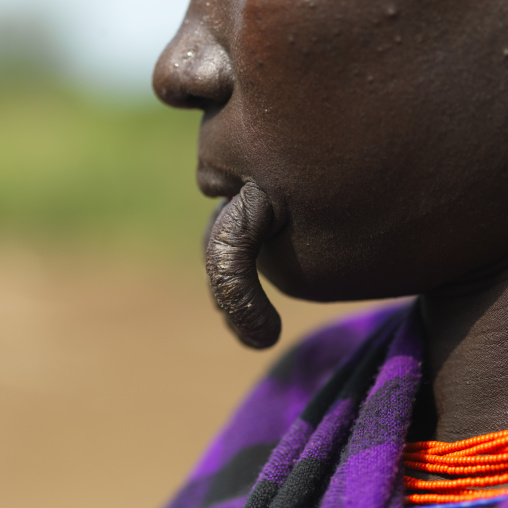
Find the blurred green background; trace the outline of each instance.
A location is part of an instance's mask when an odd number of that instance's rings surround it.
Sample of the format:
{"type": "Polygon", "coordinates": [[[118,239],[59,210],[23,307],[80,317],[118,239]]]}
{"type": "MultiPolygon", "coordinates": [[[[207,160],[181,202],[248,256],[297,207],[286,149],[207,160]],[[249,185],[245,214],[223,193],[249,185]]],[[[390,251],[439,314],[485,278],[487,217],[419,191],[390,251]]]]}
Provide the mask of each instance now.
{"type": "Polygon", "coordinates": [[[213,203],[200,195],[195,182],[196,140],[201,115],[197,112],[169,110],[156,101],[143,98],[120,99],[96,92],[92,93],[74,86],[63,78],[34,72],[29,68],[17,68],[6,74],[0,86],[0,225],[3,238],[14,237],[44,245],[100,245],[101,249],[123,247],[178,259],[182,261],[196,258],[199,254],[198,241],[213,203]]]}
{"type": "Polygon", "coordinates": [[[197,260],[201,256],[199,239],[213,203],[200,195],[195,183],[196,141],[200,118],[199,112],[179,112],[162,106],[151,92],[150,78],[157,56],[175,32],[185,12],[187,0],[173,0],[169,2],[129,0],[79,1],[70,4],[62,0],[0,0],[0,233],[4,242],[11,239],[40,246],[91,249],[97,246],[103,251],[120,247],[126,255],[130,250],[185,262],[197,260]]]}

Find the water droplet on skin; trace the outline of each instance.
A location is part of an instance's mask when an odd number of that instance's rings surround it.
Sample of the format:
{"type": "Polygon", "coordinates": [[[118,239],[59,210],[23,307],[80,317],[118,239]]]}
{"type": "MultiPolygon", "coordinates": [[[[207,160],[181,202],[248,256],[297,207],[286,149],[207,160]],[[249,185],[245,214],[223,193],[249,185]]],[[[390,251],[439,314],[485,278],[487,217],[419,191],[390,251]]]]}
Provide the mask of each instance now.
{"type": "Polygon", "coordinates": [[[186,54],[187,57],[192,57],[194,53],[192,51],[188,51],[186,54]]]}
{"type": "Polygon", "coordinates": [[[388,17],[392,18],[397,16],[398,12],[397,8],[394,6],[388,6],[385,11],[387,16],[388,17]]]}
{"type": "Polygon", "coordinates": [[[269,109],[264,109],[264,112],[265,114],[269,112],[269,109]]]}
{"type": "Polygon", "coordinates": [[[177,68],[179,68],[179,63],[174,63],[174,67],[177,68]]]}

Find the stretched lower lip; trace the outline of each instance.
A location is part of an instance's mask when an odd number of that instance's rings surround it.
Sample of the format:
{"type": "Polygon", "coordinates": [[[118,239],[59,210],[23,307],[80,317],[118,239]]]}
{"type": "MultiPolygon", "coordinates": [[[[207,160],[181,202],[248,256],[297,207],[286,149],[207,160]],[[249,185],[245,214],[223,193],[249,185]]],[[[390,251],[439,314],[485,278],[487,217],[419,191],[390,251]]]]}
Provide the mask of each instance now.
{"type": "Polygon", "coordinates": [[[223,198],[211,214],[203,236],[203,247],[205,253],[206,249],[209,243],[213,227],[220,214],[231,200],[231,198],[223,198]]]}
{"type": "Polygon", "coordinates": [[[263,243],[273,221],[273,211],[267,195],[253,182],[248,182],[226,207],[220,207],[218,216],[212,229],[205,256],[207,273],[214,298],[219,308],[224,312],[227,322],[240,340],[245,344],[257,348],[265,348],[274,344],[280,335],[281,327],[280,317],[263,290],[258,277],[256,261],[263,243]]]}
{"type": "MultiPolygon", "coordinates": [[[[221,214],[232,199],[232,197],[230,198],[226,197],[226,198],[221,199],[217,206],[211,213],[206,227],[204,232],[203,239],[203,247],[205,250],[208,245],[212,231],[214,225],[221,214]]],[[[269,240],[278,234],[286,225],[287,220],[285,214],[279,217],[279,221],[274,217],[275,220],[272,223],[268,233],[265,240],[269,240]]]]}
{"type": "MultiPolygon", "coordinates": [[[[205,234],[205,242],[208,242],[211,229],[217,218],[222,210],[241,189],[248,181],[254,181],[250,178],[245,178],[236,174],[229,168],[214,164],[211,164],[199,158],[197,173],[198,186],[203,194],[210,197],[223,197],[224,199],[217,207],[212,214],[207,228],[205,234]]],[[[287,219],[286,207],[283,201],[277,200],[271,202],[274,212],[274,221],[266,238],[269,239],[276,235],[286,225],[287,219]]]]}

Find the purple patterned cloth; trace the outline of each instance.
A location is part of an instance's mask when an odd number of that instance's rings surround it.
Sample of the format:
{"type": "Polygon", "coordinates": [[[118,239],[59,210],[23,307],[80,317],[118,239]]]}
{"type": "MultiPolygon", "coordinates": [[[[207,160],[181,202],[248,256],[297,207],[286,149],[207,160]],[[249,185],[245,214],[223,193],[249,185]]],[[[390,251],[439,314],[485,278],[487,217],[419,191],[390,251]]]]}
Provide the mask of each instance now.
{"type": "MultiPolygon", "coordinates": [[[[288,353],[255,388],[208,450],[192,474],[187,484],[167,508],[395,508],[404,506],[402,452],[421,378],[422,354],[422,325],[416,304],[382,309],[329,326],[314,334],[288,353]]],[[[501,507],[508,508],[508,502],[501,507]]]]}

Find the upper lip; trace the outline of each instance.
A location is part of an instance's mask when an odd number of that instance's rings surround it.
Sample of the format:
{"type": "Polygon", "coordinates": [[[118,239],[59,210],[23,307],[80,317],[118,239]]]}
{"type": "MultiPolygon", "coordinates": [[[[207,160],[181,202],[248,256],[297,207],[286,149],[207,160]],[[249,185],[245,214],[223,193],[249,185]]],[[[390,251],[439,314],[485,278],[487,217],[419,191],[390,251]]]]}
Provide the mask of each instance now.
{"type": "Polygon", "coordinates": [[[198,185],[201,191],[206,195],[210,197],[214,197],[223,196],[230,199],[240,192],[240,190],[244,183],[240,177],[236,175],[228,168],[221,167],[216,164],[211,164],[200,159],[198,164],[197,177],[198,185]]]}

